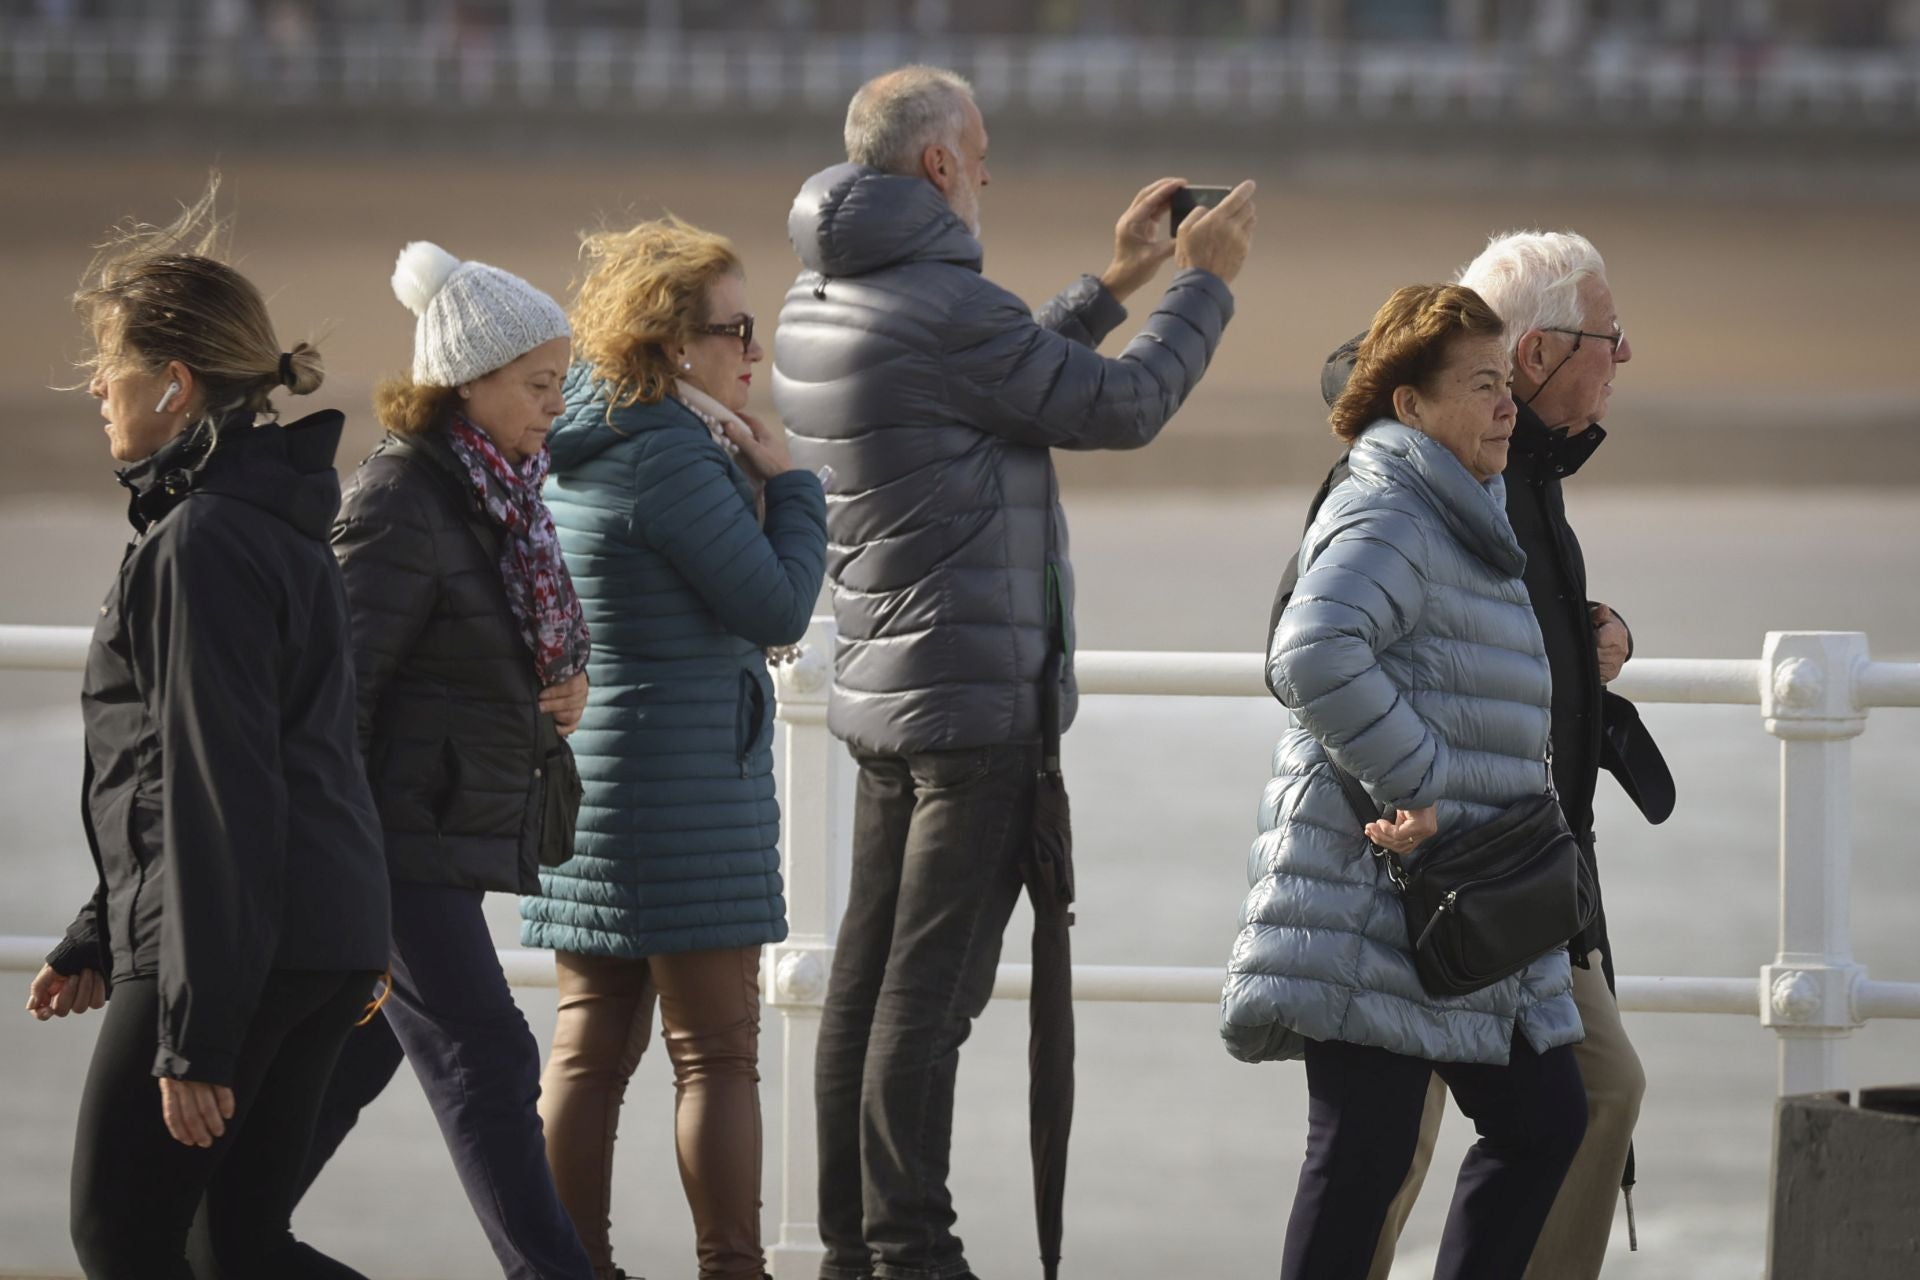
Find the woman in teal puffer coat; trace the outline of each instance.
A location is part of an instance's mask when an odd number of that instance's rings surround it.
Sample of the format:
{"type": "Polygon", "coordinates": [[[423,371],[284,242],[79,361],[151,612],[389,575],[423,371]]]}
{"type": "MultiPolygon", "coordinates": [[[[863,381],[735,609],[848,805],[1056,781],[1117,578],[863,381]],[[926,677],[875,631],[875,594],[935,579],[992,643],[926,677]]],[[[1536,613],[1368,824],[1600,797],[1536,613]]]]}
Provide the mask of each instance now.
{"type": "Polygon", "coordinates": [[[726,240],[670,219],[584,239],[590,270],[573,309],[577,360],[566,385],[566,409],[549,437],[554,464],[545,494],[597,645],[588,671],[594,692],[572,743],[586,790],[572,860],[541,874],[543,896],[522,899],[524,943],[555,949],[560,1010],[540,1103],[555,1180],[601,1280],[617,1276],[608,1239],[612,1143],[624,1090],[649,1038],[656,999],[676,1080],[678,1161],[695,1222],[701,1280],[759,1279],[765,1266],[759,1238],[761,1130],[757,1083],[759,949],[786,936],[771,751],[774,701],[765,652],[801,639],[821,589],[827,547],[822,483],[789,462],[784,437],[744,414],[755,364],[764,357],[745,306],[743,266],[726,240]]]}

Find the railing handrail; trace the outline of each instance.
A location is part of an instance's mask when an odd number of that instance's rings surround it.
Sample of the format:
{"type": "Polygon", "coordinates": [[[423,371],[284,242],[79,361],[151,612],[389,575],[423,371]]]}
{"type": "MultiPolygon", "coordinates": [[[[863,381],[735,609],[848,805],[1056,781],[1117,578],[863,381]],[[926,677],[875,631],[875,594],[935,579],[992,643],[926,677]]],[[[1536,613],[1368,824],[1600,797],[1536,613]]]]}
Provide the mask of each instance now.
{"type": "MultiPolygon", "coordinates": [[[[1081,650],[1074,657],[1076,679],[1082,694],[1127,696],[1266,697],[1263,656],[1253,652],[1162,650],[1081,650]]],[[[1676,704],[1760,705],[1765,667],[1761,660],[1712,658],[1638,658],[1628,665],[1608,688],[1636,701],[1676,704]]],[[[0,624],[0,670],[83,670],[92,630],[83,626],[0,624]]],[[[1920,662],[1867,662],[1858,673],[1855,705],[1864,710],[1883,707],[1920,707],[1920,662]]]]}
{"type": "MultiPolygon", "coordinates": [[[[1093,1003],[1216,1004],[1227,973],[1222,967],[1078,964],[1073,966],[1074,1000],[1093,1003]]],[[[1641,976],[1623,975],[1617,979],[1618,1006],[1625,1012],[1760,1016],[1764,995],[1759,979],[1676,975],[1641,976]]],[[[1855,991],[1854,1007],[1861,1020],[1894,1017],[1920,1019],[1920,984],[1862,980],[1855,991]]],[[[554,988],[556,983],[552,951],[516,946],[495,949],[510,985],[525,988],[554,988]]],[[[50,936],[0,935],[0,972],[34,972],[60,939],[50,936]]],[[[1003,963],[997,968],[993,999],[1025,1000],[1031,992],[1032,968],[1025,963],[1003,963]]]]}

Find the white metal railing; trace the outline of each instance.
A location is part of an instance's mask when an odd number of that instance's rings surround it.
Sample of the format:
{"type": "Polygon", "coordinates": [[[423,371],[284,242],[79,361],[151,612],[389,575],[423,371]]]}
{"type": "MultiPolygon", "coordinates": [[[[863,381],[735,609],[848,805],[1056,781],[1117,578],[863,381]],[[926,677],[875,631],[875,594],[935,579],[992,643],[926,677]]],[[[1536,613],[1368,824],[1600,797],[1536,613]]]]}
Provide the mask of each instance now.
{"type": "MultiPolygon", "coordinates": [[[[1871,981],[1852,955],[1850,922],[1851,810],[1850,746],[1874,707],[1920,707],[1920,663],[1873,662],[1865,634],[1847,632],[1770,632],[1759,659],[1636,659],[1610,687],[1640,702],[1759,706],[1766,729],[1781,741],[1779,942],[1775,959],[1752,977],[1621,976],[1620,1005],[1631,1012],[1756,1016],[1779,1037],[1781,1095],[1844,1087],[1843,1044],[1854,1029],[1875,1018],[1920,1018],[1920,982],[1871,981]]],[[[816,1165],[811,1069],[833,944],[845,903],[851,852],[853,766],[825,725],[835,630],[823,617],[810,627],[802,659],[776,671],[783,742],[784,858],[790,937],[765,951],[762,983],[768,1004],[783,1013],[782,1073],[775,1128],[780,1135],[781,1231],[769,1262],[780,1279],[816,1273],[820,1251],[814,1218],[816,1165]]],[[[1084,695],[1267,697],[1257,653],[1082,652],[1075,658],[1079,686],[1084,695]]],[[[1198,967],[1075,965],[1075,999],[1082,1001],[1215,1003],[1221,994],[1223,971],[1198,967]]],[[[90,636],[86,628],[0,626],[0,669],[80,670],[90,636]]],[[[520,986],[552,986],[554,973],[547,953],[507,947],[500,954],[510,980],[520,986]]],[[[55,940],[48,937],[0,937],[0,970],[35,969],[55,940]]],[[[1030,966],[1006,963],[1000,967],[994,998],[1024,998],[1030,990],[1030,966]]]]}

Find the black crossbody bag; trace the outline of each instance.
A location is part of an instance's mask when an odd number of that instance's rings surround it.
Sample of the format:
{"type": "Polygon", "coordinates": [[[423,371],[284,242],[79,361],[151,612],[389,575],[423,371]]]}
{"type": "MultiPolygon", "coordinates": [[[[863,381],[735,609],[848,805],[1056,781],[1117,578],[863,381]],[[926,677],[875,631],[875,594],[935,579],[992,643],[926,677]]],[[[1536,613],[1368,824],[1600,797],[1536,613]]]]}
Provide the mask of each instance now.
{"type": "MultiPolygon", "coordinates": [[[[1416,970],[1427,993],[1437,996],[1463,996],[1492,985],[1561,946],[1589,924],[1598,904],[1597,888],[1552,788],[1549,759],[1549,791],[1517,802],[1490,822],[1454,836],[1437,836],[1405,867],[1394,853],[1374,845],[1374,855],[1383,858],[1400,895],[1416,970]]],[[[1382,816],[1357,779],[1328,761],[1362,827],[1382,816]]]]}

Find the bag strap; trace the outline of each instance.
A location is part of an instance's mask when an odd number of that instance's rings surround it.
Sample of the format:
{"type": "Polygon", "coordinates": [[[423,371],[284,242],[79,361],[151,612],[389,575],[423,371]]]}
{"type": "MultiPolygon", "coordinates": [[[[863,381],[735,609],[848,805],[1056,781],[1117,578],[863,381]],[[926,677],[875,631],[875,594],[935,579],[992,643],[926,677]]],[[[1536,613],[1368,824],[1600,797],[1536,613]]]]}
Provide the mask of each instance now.
{"type": "MultiPolygon", "coordinates": [[[[1355,776],[1340,767],[1328,754],[1326,762],[1363,830],[1366,826],[1384,815],[1384,811],[1375,803],[1355,776]]],[[[1394,852],[1372,842],[1370,838],[1368,842],[1374,855],[1385,862],[1389,877],[1396,887],[1404,893],[1408,884],[1408,876],[1394,852]]]]}
{"type": "Polygon", "coordinates": [[[1339,766],[1328,756],[1327,765],[1338,783],[1351,809],[1363,827],[1383,817],[1381,809],[1372,799],[1356,777],[1339,766]]]}

